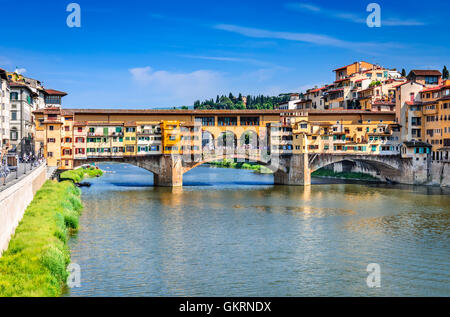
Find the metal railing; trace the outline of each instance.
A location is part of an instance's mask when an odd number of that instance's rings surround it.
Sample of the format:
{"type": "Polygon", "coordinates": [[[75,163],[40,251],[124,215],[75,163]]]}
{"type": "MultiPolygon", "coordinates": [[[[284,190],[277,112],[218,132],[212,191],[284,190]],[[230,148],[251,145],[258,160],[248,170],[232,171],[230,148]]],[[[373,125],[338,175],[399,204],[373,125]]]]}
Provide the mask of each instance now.
{"type": "Polygon", "coordinates": [[[38,167],[46,163],[43,157],[39,158],[31,157],[25,157],[25,159],[21,159],[16,155],[10,155],[4,157],[0,163],[0,192],[8,187],[8,185],[15,182],[20,178],[30,173],[38,167]],[[11,165],[11,162],[15,162],[15,165],[11,165]]]}

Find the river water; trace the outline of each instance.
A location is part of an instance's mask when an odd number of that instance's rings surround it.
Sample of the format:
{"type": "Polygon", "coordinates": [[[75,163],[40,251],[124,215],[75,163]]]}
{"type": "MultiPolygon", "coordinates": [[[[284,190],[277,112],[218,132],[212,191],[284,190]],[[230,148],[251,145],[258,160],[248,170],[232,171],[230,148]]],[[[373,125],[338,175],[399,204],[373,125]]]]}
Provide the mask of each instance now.
{"type": "Polygon", "coordinates": [[[92,187],[83,189],[84,212],[80,220],[80,231],[70,241],[72,262],[81,265],[81,287],[70,290],[68,296],[450,296],[450,191],[437,188],[351,183],[326,184],[324,180],[313,179],[313,185],[308,187],[273,186],[273,175],[263,175],[244,170],[199,167],[184,175],[184,188],[173,189],[152,187],[152,174],[135,166],[120,164],[103,164],[99,167],[107,171],[104,177],[92,180],[92,187]],[[381,288],[368,288],[366,281],[368,276],[367,265],[376,262],[380,267],[381,288]]]}

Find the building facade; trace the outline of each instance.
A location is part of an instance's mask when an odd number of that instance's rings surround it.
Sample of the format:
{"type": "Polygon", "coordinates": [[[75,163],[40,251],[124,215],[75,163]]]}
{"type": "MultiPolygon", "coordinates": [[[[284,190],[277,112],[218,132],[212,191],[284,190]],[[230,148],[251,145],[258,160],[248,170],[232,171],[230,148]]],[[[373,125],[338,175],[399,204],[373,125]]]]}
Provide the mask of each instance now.
{"type": "Polygon", "coordinates": [[[10,113],[10,89],[7,75],[6,70],[0,69],[0,154],[4,152],[9,149],[10,145],[10,117],[9,119],[10,113]]]}

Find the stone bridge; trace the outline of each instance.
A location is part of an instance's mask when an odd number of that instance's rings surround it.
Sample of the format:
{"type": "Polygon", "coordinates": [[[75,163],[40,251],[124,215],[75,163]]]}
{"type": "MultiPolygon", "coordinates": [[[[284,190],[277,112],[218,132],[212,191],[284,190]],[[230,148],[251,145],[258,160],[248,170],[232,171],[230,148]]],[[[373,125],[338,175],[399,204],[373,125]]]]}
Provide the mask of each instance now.
{"type": "Polygon", "coordinates": [[[76,160],[75,167],[90,163],[111,162],[119,162],[131,164],[147,170],[153,173],[155,186],[174,187],[183,185],[183,174],[203,164],[224,159],[235,159],[241,162],[254,162],[265,166],[274,172],[274,183],[278,185],[311,185],[311,173],[325,166],[344,161],[363,162],[375,169],[381,179],[413,185],[414,181],[411,176],[412,163],[410,159],[404,159],[397,155],[359,155],[337,154],[294,154],[282,155],[276,154],[262,155],[257,151],[240,153],[232,152],[183,155],[155,155],[122,157],[118,158],[104,157],[90,158],[82,160],[76,160]]]}

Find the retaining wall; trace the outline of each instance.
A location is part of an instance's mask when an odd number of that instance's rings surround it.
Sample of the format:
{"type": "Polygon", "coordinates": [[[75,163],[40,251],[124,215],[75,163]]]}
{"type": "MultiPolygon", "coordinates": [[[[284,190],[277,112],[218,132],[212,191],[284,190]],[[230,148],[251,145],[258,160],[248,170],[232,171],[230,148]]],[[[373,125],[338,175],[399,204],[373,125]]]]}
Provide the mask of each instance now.
{"type": "Polygon", "coordinates": [[[1,192],[0,193],[0,256],[8,247],[10,239],[22,218],[27,207],[31,202],[36,192],[40,189],[47,179],[46,174],[46,165],[43,164],[21,179],[16,183],[1,192]]]}

